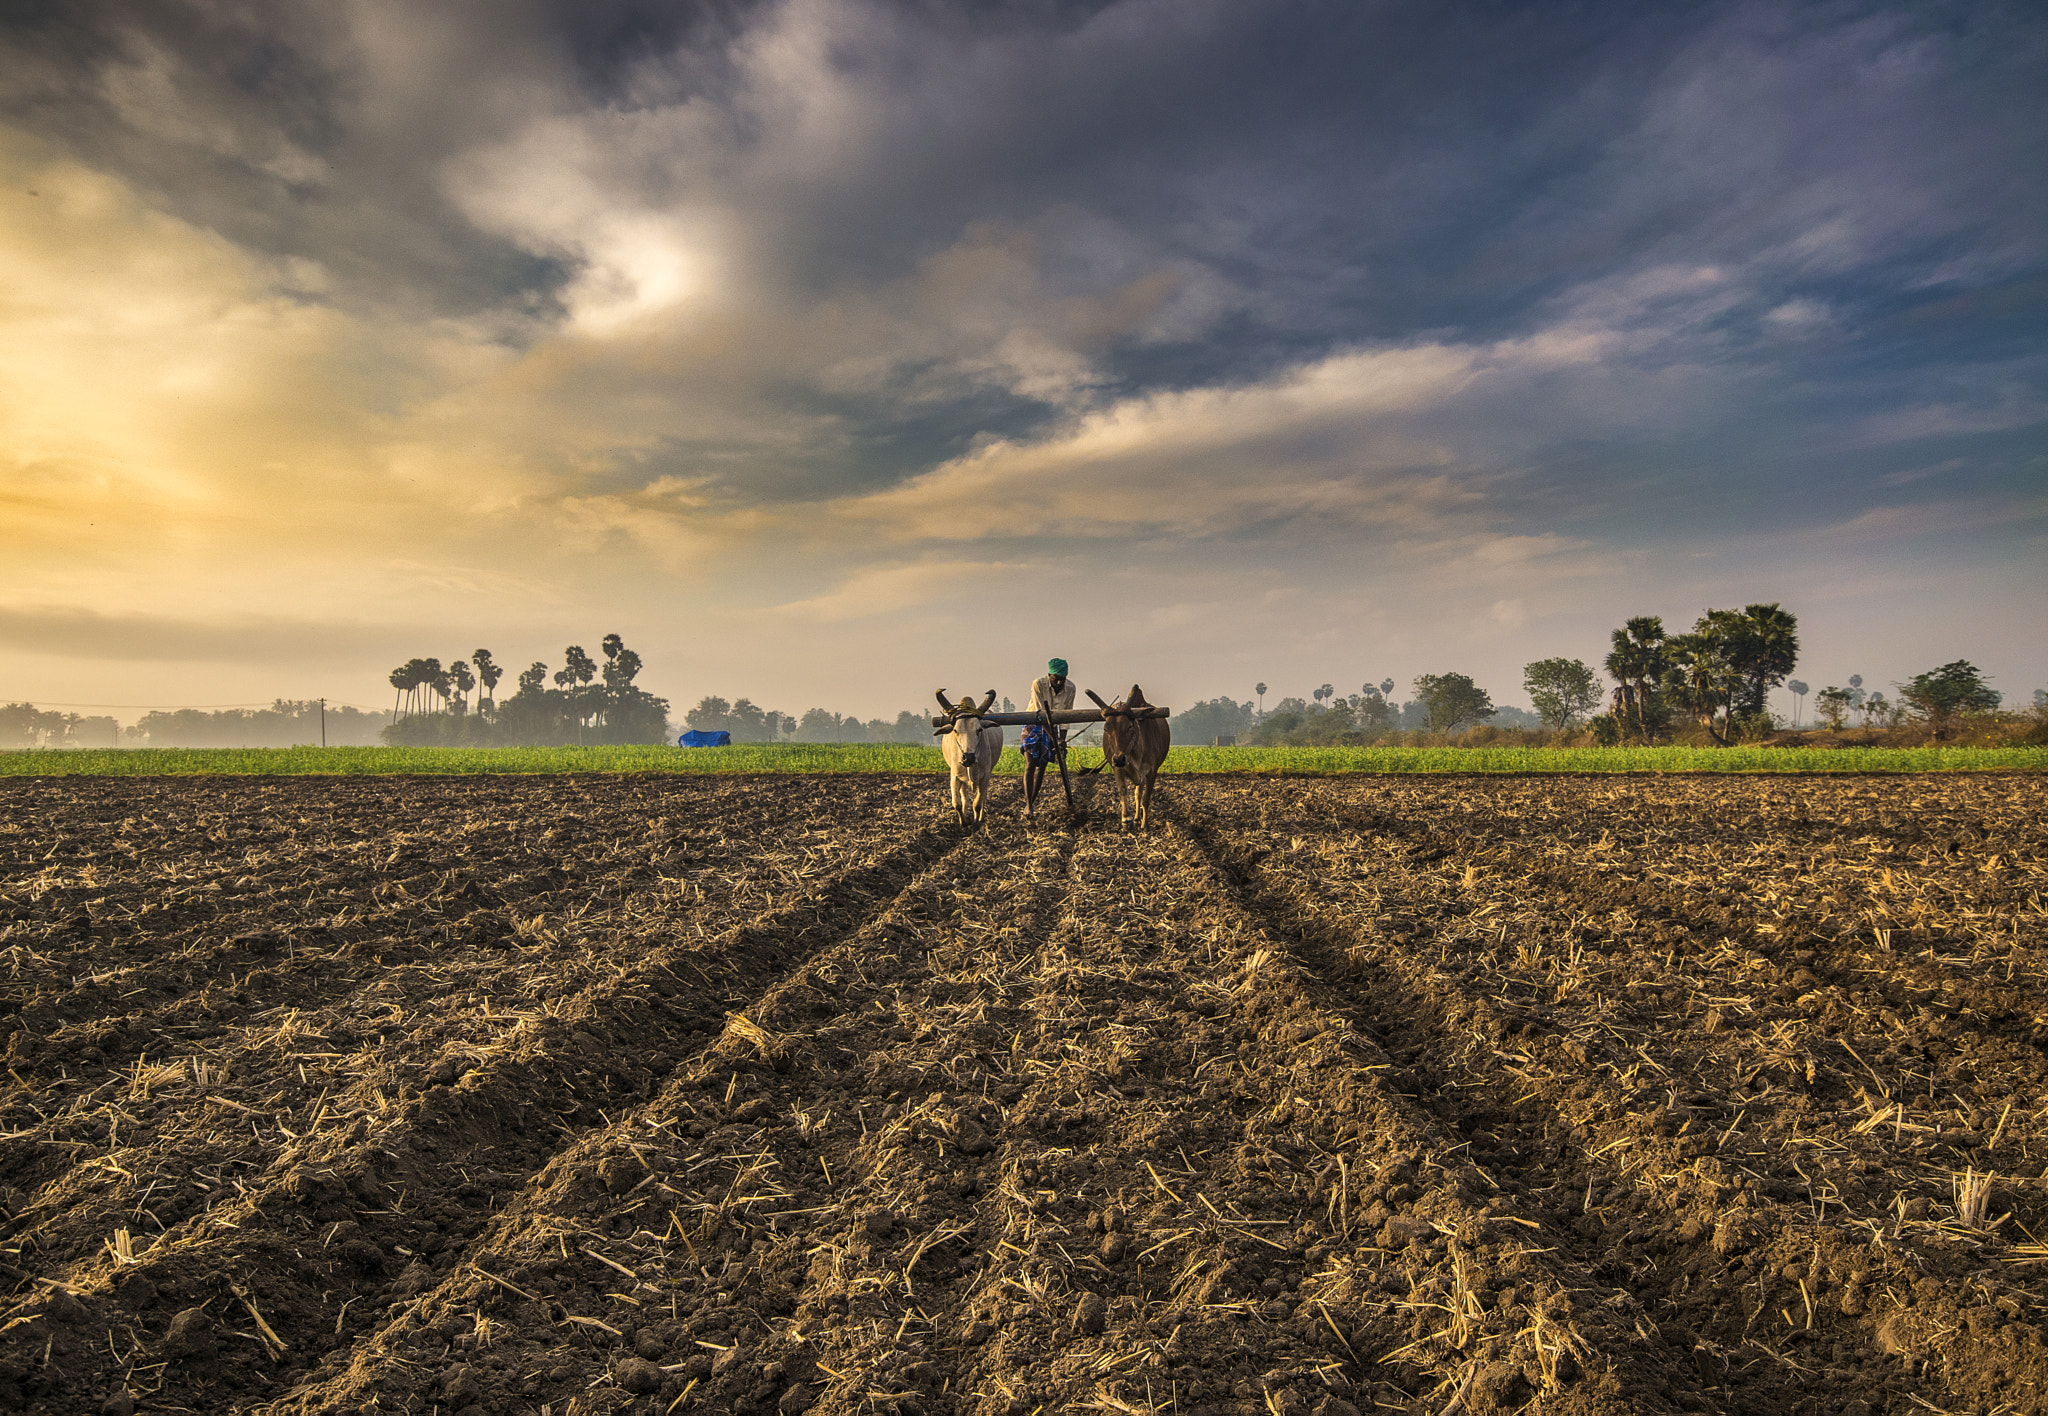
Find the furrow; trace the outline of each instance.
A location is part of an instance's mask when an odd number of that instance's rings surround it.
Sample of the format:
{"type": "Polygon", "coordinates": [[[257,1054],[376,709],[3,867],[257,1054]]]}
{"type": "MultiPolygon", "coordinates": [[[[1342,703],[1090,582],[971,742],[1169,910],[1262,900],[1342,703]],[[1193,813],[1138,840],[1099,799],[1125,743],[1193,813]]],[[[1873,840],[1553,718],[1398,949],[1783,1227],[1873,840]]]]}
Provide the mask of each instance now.
{"type": "Polygon", "coordinates": [[[491,1401],[551,1405],[587,1392],[621,1401],[648,1394],[667,1410],[687,1391],[700,1408],[750,1410],[852,1373],[861,1381],[918,1353],[946,1320],[961,1243],[992,1149],[1007,1058],[988,1007],[1000,973],[1001,936],[1028,938],[1037,930],[1037,892],[1057,881],[1068,846],[1009,833],[1004,853],[1029,881],[1016,902],[986,902],[1002,920],[984,948],[979,907],[968,902],[987,869],[990,832],[962,839],[891,898],[736,1009],[717,1042],[678,1069],[658,1095],[558,1153],[440,1281],[393,1305],[375,1331],[310,1375],[286,1409],[353,1410],[369,1401],[453,1403],[465,1391],[491,1401]]]}
{"type": "Polygon", "coordinates": [[[1612,956],[1617,974],[1644,963],[1629,944],[1577,926],[1594,911],[1564,910],[1561,931],[1536,919],[1461,929],[1458,916],[1419,948],[1411,916],[1444,885],[1386,854],[1373,861],[1367,886],[1331,884],[1352,873],[1297,849],[1304,824],[1328,818],[1329,794],[1306,791],[1284,811],[1262,801],[1259,826],[1234,823],[1222,832],[1261,905],[1305,941],[1306,956],[1332,977],[1351,980],[1379,1017],[1419,1099],[1472,1139],[1474,1161],[1582,1248],[1592,1273],[1630,1289],[1713,1398],[1739,1409],[1774,1409],[1848,1387],[1875,1401],[1922,1390],[1940,1399],[2041,1378],[2038,1345],[1945,1381],[1922,1359],[1874,1375],[1860,1359],[1868,1350],[1925,1348],[1932,1333],[2006,1301],[2016,1313],[2035,1302],[2026,1285],[1985,1280],[1981,1263],[1961,1266],[1948,1235],[1901,1236],[1870,1210],[1857,1176],[1886,1173],[1885,1139],[1850,1116],[1837,1121],[1800,1096],[1775,1102],[1769,1093],[1819,1083],[1814,1102],[1828,1091],[1828,1053],[1812,1048],[1800,1073],[1795,1033],[1776,1068],[1746,1066],[1720,1015],[1700,1027],[1658,1031],[1629,1049],[1622,1001],[1600,996],[1600,973],[1555,968],[1612,956]],[[1801,1120],[1745,1133],[1745,1106],[1801,1120]]]}
{"type": "Polygon", "coordinates": [[[269,1392],[310,1359],[369,1323],[383,1294],[454,1262],[490,1212],[563,1144],[646,1093],[653,1080],[718,1038],[727,1005],[858,923],[947,845],[929,826],[888,841],[890,811],[875,820],[870,850],[842,848],[836,871],[761,917],[700,938],[701,918],[685,904],[643,911],[633,928],[657,942],[591,971],[592,982],[555,997],[517,997],[493,1017],[490,1009],[416,1019],[399,1053],[323,1094],[278,1110],[219,1097],[162,1151],[205,1150],[229,1160],[198,1172],[226,1194],[153,1235],[137,1220],[155,1196],[114,1149],[95,1171],[75,1166],[15,1216],[32,1242],[22,1259],[70,1295],[51,1305],[47,1296],[16,1303],[0,1322],[19,1319],[0,1358],[0,1381],[37,1338],[74,1345],[80,1329],[105,1333],[55,1378],[38,1365],[23,1385],[90,1392],[95,1384],[154,1379],[202,1406],[269,1392]],[[192,1351],[170,1315],[192,1308],[225,1325],[192,1351]],[[233,1320],[254,1303],[284,1347],[234,1335],[233,1320]]]}

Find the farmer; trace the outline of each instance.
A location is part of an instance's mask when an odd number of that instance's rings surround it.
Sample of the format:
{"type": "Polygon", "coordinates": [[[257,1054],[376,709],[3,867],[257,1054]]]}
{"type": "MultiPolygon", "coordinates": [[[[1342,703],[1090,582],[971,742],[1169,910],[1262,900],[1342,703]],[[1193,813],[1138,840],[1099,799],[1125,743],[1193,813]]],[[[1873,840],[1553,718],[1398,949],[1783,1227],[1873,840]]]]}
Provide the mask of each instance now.
{"type": "MultiPolygon", "coordinates": [[[[1025,727],[1020,746],[1026,761],[1027,814],[1035,814],[1035,801],[1046,769],[1064,745],[1066,736],[1065,727],[1038,724],[1025,727]]],[[[1068,677],[1068,664],[1063,658],[1048,660],[1047,673],[1034,681],[1029,694],[1028,712],[1071,710],[1075,700],[1075,687],[1068,677]]]]}

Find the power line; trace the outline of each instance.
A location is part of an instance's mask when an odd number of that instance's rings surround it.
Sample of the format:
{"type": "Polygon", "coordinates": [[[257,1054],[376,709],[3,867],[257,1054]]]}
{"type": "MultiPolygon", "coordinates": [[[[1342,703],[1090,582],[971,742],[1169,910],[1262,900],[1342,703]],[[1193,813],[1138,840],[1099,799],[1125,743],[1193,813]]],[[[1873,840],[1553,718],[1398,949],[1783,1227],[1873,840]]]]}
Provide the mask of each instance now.
{"type": "MultiPolygon", "coordinates": [[[[69,702],[28,697],[5,701],[22,702],[33,708],[39,704],[62,708],[115,708],[171,711],[188,710],[213,710],[237,708],[269,709],[277,700],[206,705],[178,704],[126,704],[69,702]]],[[[348,703],[330,699],[327,704],[331,707],[348,707],[367,712],[385,712],[384,708],[348,703]]],[[[283,701],[314,703],[317,699],[283,701]]]]}

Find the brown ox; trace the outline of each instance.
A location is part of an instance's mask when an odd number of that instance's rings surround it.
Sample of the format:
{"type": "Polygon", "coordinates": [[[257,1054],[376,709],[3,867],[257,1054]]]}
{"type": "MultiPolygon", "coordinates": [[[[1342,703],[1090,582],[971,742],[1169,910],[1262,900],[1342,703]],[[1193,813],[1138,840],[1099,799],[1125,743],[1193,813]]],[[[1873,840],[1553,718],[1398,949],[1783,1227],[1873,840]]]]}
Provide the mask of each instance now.
{"type": "Polygon", "coordinates": [[[1166,719],[1130,717],[1128,710],[1150,708],[1139,686],[1134,685],[1127,697],[1105,711],[1102,742],[1106,758],[1114,770],[1121,825],[1128,827],[1125,787],[1132,787],[1138,828],[1145,831],[1151,823],[1151,802],[1157,774],[1170,748],[1170,730],[1166,719]]]}

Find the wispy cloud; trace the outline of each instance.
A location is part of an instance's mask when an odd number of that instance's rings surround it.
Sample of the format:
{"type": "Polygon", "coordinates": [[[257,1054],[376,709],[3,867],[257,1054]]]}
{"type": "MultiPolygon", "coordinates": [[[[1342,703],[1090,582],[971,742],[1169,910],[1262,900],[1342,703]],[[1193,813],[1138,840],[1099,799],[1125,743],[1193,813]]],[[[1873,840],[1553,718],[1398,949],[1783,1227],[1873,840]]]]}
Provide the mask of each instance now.
{"type": "Polygon", "coordinates": [[[240,616],[211,616],[201,619],[145,614],[113,614],[75,606],[0,606],[0,642],[11,650],[60,659],[118,661],[128,663],[304,663],[376,648],[421,632],[418,626],[355,623],[343,619],[240,616]]]}

